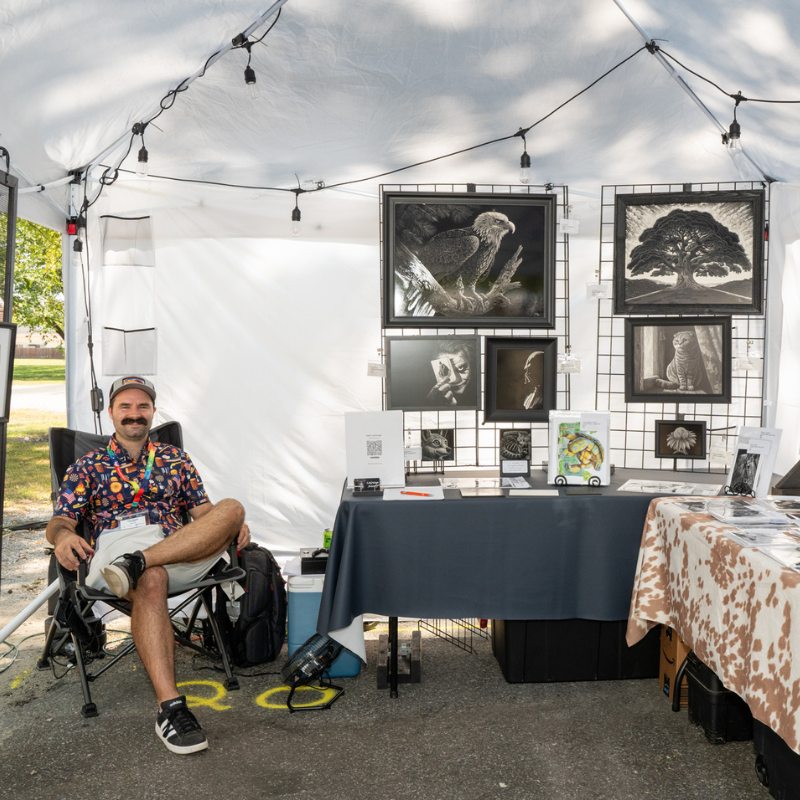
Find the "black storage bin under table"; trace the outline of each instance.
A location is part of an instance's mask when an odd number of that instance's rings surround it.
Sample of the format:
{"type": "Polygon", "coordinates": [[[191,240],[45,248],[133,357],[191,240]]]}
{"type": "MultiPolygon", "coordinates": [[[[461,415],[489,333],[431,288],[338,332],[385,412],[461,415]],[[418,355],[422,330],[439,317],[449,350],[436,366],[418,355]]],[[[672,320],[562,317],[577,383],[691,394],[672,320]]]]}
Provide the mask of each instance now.
{"type": "Polygon", "coordinates": [[[492,620],[492,648],[507,682],[546,682],[625,679],[630,678],[656,678],[659,670],[659,628],[650,631],[642,641],[629,649],[625,641],[626,621],[601,621],[581,619],[561,620],[492,620]]]}
{"type": "Polygon", "coordinates": [[[701,726],[708,740],[716,744],[731,741],[741,741],[753,739],[753,719],[747,703],[735,693],[725,688],[721,681],[713,671],[692,652],[687,656],[686,676],[688,687],[688,713],[690,722],[701,726]]]}
{"type": "Polygon", "coordinates": [[[756,755],[756,773],[762,784],[768,788],[771,796],[777,800],[800,800],[800,755],[789,748],[782,738],[768,726],[754,719],[753,724],[753,738],[756,755]]]}

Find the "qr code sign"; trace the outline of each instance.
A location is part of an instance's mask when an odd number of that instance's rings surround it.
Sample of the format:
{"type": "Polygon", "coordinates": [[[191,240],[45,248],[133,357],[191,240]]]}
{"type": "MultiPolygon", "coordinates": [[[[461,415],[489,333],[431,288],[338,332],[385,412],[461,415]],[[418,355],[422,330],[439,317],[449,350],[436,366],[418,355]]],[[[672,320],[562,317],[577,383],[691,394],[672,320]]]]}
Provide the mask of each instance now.
{"type": "Polygon", "coordinates": [[[382,456],[382,440],[378,439],[373,440],[369,438],[366,442],[367,452],[367,456],[370,458],[376,458],[382,456]]]}

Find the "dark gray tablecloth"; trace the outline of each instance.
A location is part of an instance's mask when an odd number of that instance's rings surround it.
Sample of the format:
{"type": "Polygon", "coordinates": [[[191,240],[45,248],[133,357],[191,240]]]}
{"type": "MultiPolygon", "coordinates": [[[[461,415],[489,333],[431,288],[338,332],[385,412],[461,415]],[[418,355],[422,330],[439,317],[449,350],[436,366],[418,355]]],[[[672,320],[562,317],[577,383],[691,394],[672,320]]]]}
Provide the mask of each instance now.
{"type": "Polygon", "coordinates": [[[618,470],[611,485],[589,494],[562,494],[558,497],[515,498],[505,497],[460,498],[457,492],[449,492],[443,501],[385,501],[380,498],[355,499],[345,490],[337,515],[318,622],[320,634],[347,626],[359,613],[428,618],[570,619],[620,620],[627,619],[645,513],[654,495],[620,493],[615,490],[627,478],[724,482],[720,476],[618,470]]]}

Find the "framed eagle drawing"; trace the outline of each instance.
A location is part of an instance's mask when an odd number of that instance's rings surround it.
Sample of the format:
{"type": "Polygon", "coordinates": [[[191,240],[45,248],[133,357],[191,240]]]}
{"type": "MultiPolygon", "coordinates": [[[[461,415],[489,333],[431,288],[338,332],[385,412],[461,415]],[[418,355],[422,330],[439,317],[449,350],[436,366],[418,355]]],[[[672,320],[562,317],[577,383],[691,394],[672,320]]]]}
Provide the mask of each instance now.
{"type": "Polygon", "coordinates": [[[387,192],[382,193],[383,225],[383,327],[446,328],[554,328],[556,200],[555,194],[445,193],[387,192]]]}

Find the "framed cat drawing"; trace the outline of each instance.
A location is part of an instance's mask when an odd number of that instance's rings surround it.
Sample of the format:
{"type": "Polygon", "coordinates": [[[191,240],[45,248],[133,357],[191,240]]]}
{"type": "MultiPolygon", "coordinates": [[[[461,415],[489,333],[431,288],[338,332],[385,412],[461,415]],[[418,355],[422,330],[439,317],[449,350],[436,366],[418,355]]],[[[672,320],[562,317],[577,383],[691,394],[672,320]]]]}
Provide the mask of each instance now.
{"type": "Polygon", "coordinates": [[[730,317],[706,317],[652,318],[629,318],[625,320],[625,402],[654,402],[729,403],[731,399],[731,341],[732,329],[730,317]]]}

